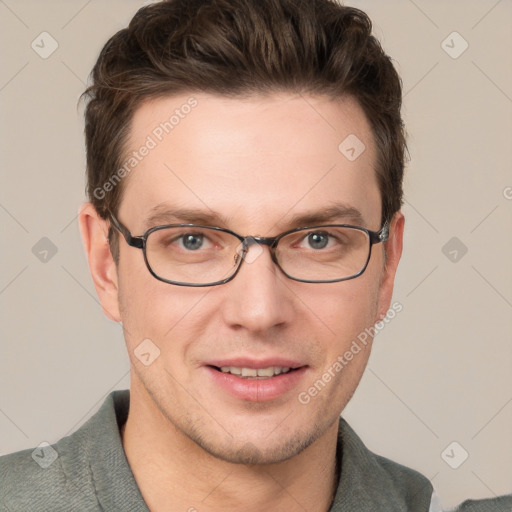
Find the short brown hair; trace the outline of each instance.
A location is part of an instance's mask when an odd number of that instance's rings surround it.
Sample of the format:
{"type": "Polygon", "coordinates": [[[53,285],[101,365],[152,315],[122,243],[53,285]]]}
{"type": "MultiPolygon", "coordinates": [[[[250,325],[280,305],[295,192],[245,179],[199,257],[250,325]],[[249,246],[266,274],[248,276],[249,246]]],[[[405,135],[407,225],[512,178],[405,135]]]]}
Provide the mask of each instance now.
{"type": "MultiPolygon", "coordinates": [[[[334,99],[349,95],[358,101],[369,121],[377,147],[377,178],[382,200],[382,221],[389,221],[402,205],[402,187],[406,142],[401,114],[402,84],[393,64],[371,32],[372,22],[362,10],[341,5],[334,0],[165,0],[140,8],[127,27],[117,32],[104,46],[92,71],[92,83],[82,95],[86,99],[85,132],[87,156],[87,195],[102,218],[116,214],[122,197],[123,186],[103,187],[121,166],[134,112],[147,99],[197,91],[234,97],[281,91],[326,95],[334,99]]],[[[117,237],[110,236],[112,252],[116,260],[118,256],[117,237]]]]}

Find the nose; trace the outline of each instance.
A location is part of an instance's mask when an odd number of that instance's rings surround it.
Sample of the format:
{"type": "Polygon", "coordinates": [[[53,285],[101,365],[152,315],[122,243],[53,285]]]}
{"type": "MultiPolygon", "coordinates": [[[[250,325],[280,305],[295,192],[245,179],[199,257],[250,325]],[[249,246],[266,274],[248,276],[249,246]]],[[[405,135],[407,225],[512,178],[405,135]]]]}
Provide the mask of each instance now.
{"type": "Polygon", "coordinates": [[[224,285],[226,293],[223,305],[223,317],[225,322],[233,328],[244,328],[252,332],[262,332],[277,327],[282,327],[291,323],[293,316],[293,295],[286,278],[272,260],[270,251],[268,247],[252,242],[248,247],[241,266],[235,278],[224,285]]]}

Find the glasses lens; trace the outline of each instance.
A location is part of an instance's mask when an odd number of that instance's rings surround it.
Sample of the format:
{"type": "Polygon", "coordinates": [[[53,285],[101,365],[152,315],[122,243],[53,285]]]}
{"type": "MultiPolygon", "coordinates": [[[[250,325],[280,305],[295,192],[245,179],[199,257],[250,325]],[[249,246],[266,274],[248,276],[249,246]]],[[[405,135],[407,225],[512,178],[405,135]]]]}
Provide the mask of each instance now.
{"type": "Polygon", "coordinates": [[[236,270],[239,260],[236,249],[240,242],[235,236],[215,229],[188,226],[158,229],[150,233],[146,242],[146,255],[149,266],[156,275],[165,280],[190,284],[208,284],[223,280],[232,275],[236,270]]]}
{"type": "Polygon", "coordinates": [[[368,260],[370,248],[370,242],[368,234],[362,230],[354,228],[322,226],[293,232],[280,239],[276,252],[277,259],[285,273],[294,278],[315,281],[326,281],[346,279],[359,274],[364,268],[368,260]]]}

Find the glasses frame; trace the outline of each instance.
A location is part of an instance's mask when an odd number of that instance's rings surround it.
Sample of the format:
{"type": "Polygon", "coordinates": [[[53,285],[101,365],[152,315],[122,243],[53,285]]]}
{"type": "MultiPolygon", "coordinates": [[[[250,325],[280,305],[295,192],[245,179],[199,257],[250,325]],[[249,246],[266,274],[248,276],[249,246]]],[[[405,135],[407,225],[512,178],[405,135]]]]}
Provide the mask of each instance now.
{"type": "Polygon", "coordinates": [[[109,214],[111,226],[121,233],[129,246],[142,249],[145,263],[150,273],[159,281],[180,286],[199,287],[206,287],[224,284],[232,280],[238,273],[249,247],[254,244],[265,245],[269,247],[272,260],[283,274],[290,279],[301,282],[310,283],[328,283],[345,281],[358,277],[364,273],[370,260],[373,245],[387,241],[389,234],[389,223],[385,222],[379,231],[374,231],[358,226],[347,224],[325,224],[314,226],[295,228],[284,232],[274,237],[246,236],[245,237],[226,228],[196,224],[172,224],[160,225],[149,228],[143,235],[133,236],[127,227],[122,224],[115,215],[109,214]],[[175,227],[191,227],[204,228],[227,233],[237,238],[242,244],[243,250],[237,267],[233,274],[222,280],[210,283],[189,283],[169,280],[161,277],[154,272],[148,260],[146,250],[146,242],[150,234],[156,231],[175,227]],[[292,233],[319,228],[326,228],[329,227],[336,227],[349,228],[361,231],[367,234],[369,242],[368,256],[362,269],[357,273],[348,277],[330,280],[308,280],[294,277],[290,275],[282,268],[277,259],[275,249],[282,238],[292,233]]]}

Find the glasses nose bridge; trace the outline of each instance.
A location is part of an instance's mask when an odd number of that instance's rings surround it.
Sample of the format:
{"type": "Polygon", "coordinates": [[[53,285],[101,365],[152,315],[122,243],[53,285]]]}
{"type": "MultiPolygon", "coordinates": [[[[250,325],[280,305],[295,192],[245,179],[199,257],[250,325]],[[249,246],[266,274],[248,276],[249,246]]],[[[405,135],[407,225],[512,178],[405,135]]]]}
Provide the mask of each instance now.
{"type": "MultiPolygon", "coordinates": [[[[247,236],[242,239],[243,254],[247,254],[248,251],[251,245],[265,245],[269,247],[270,255],[272,262],[279,267],[281,266],[277,260],[276,252],[275,249],[280,238],[279,236],[273,237],[247,236]]],[[[245,258],[243,257],[240,265],[245,258]]]]}
{"type": "Polygon", "coordinates": [[[248,248],[252,245],[257,244],[261,245],[265,245],[272,249],[274,248],[279,237],[271,237],[251,236],[246,236],[243,240],[244,245],[248,248]]]}

